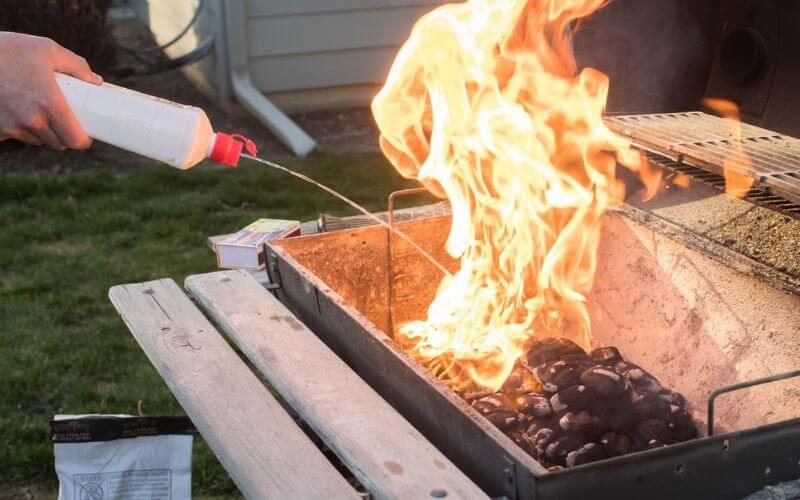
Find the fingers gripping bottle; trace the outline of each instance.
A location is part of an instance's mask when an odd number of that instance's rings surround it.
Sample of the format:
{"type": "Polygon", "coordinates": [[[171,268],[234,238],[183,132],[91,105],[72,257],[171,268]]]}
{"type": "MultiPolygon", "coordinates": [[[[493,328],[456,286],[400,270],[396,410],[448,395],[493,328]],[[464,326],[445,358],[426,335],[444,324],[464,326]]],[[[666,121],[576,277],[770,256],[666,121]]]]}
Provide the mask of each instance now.
{"type": "Polygon", "coordinates": [[[56,72],[56,80],[74,114],[88,135],[92,138],[167,164],[183,170],[191,168],[207,157],[215,162],[233,167],[237,165],[243,149],[253,156],[257,153],[254,143],[240,135],[213,131],[207,115],[201,108],[179,104],[110,84],[96,85],[56,72]]]}

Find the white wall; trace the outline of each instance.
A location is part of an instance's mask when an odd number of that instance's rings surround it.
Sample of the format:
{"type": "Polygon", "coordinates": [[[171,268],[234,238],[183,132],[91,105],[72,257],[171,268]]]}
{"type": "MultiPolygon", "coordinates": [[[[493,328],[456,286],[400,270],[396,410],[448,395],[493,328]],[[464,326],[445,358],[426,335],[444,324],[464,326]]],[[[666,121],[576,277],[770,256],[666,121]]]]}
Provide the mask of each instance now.
{"type": "Polygon", "coordinates": [[[264,92],[289,91],[346,85],[377,84],[384,80],[398,47],[407,37],[413,22],[439,2],[431,0],[247,0],[248,16],[247,29],[251,72],[256,86],[264,92]]]}
{"type": "MultiPolygon", "coordinates": [[[[367,104],[377,85],[383,82],[399,46],[407,37],[414,22],[423,14],[444,1],[438,0],[245,0],[247,22],[241,27],[246,31],[248,63],[255,88],[275,98],[277,103],[293,110],[367,104]]],[[[188,21],[197,0],[128,0],[149,24],[160,44],[168,40],[188,21]]],[[[206,10],[196,31],[168,52],[172,56],[191,50],[212,27],[216,26],[218,42],[223,31],[219,13],[223,0],[206,0],[206,10]]],[[[218,43],[217,57],[198,66],[211,84],[228,96],[224,60],[224,43],[218,43]]]]}

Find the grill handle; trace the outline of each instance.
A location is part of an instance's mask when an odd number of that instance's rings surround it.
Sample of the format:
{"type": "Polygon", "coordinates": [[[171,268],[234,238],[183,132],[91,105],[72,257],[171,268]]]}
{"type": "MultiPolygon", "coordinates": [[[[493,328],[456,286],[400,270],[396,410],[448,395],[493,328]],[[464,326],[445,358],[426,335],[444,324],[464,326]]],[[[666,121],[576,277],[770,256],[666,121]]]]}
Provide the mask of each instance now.
{"type": "Polygon", "coordinates": [[[709,437],[714,435],[714,404],[717,397],[724,394],[742,389],[764,384],[800,376],[800,370],[797,370],[781,374],[764,377],[741,383],[735,384],[717,389],[711,392],[708,401],[707,419],[708,435],[709,437]]]}

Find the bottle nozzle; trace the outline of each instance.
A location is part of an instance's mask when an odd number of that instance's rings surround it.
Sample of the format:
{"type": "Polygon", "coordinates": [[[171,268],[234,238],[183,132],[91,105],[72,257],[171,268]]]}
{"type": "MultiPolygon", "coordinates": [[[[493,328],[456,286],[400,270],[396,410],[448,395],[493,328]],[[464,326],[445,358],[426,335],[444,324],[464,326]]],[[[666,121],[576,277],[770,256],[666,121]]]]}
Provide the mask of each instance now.
{"type": "Polygon", "coordinates": [[[211,153],[209,157],[212,161],[232,167],[237,167],[243,149],[252,156],[257,156],[257,147],[253,141],[239,134],[230,134],[219,132],[214,135],[216,135],[214,144],[211,153]]]}

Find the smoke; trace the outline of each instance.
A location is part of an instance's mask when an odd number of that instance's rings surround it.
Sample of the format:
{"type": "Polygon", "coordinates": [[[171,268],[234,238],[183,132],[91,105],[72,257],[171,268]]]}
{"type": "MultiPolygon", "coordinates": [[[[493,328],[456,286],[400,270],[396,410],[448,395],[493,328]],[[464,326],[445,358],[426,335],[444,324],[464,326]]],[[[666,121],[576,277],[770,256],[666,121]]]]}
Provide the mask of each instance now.
{"type": "Polygon", "coordinates": [[[612,113],[645,113],[682,111],[698,109],[707,84],[719,28],[717,24],[717,2],[709,0],[612,0],[608,6],[583,22],[575,36],[575,53],[580,67],[594,67],[610,75],[611,85],[607,112],[612,113]]]}

